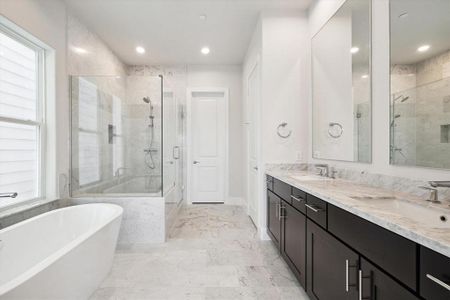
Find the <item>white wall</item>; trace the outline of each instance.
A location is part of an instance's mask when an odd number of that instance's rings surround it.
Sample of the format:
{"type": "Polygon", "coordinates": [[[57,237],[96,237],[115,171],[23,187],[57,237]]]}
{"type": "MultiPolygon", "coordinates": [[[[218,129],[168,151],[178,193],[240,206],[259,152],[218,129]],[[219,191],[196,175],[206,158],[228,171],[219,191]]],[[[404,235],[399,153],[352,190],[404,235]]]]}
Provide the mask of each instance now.
{"type": "Polygon", "coordinates": [[[229,155],[228,159],[229,163],[229,196],[233,198],[243,198],[244,190],[243,182],[244,178],[242,170],[243,162],[243,149],[242,126],[243,122],[242,105],[242,67],[239,65],[191,65],[187,67],[187,88],[204,87],[216,87],[229,89],[229,155]]]}
{"type": "Polygon", "coordinates": [[[309,57],[304,56],[307,43],[307,18],[302,12],[279,12],[277,13],[263,13],[262,18],[262,110],[261,124],[262,150],[262,159],[264,163],[291,163],[303,161],[306,151],[305,142],[308,136],[306,119],[299,116],[307,112],[307,90],[305,76],[306,68],[309,57]],[[280,138],[277,134],[277,126],[283,122],[288,122],[288,128],[292,130],[292,136],[287,139],[280,138]]]}
{"type": "MultiPolygon", "coordinates": [[[[371,164],[366,164],[312,159],[312,135],[310,130],[309,143],[309,163],[327,163],[334,166],[375,173],[421,180],[447,180],[450,172],[445,170],[440,170],[412,167],[405,167],[389,165],[389,101],[390,97],[389,86],[389,5],[389,0],[377,0],[372,2],[372,100],[373,106],[372,110],[373,120],[373,155],[371,164]]],[[[312,37],[335,12],[344,0],[335,1],[323,0],[317,0],[315,4],[310,10],[309,17],[310,37],[312,37]]],[[[305,117],[313,115],[311,110],[312,104],[311,95],[309,96],[310,106],[310,111],[305,117]]],[[[310,73],[308,70],[308,85],[309,87],[311,82],[310,73]]]]}
{"type": "MultiPolygon", "coordinates": [[[[288,12],[266,12],[262,14],[257,24],[243,64],[244,110],[246,116],[250,108],[246,108],[247,79],[256,62],[260,62],[261,82],[260,116],[255,125],[259,130],[259,144],[256,148],[260,149],[258,188],[258,223],[257,225],[261,239],[267,239],[266,228],[266,217],[267,207],[264,170],[265,163],[284,163],[307,162],[308,122],[307,114],[309,110],[307,79],[306,75],[309,57],[307,57],[305,49],[308,45],[308,25],[306,15],[298,11],[290,11],[288,12]],[[282,139],[277,134],[277,126],[286,121],[293,134],[287,139],[282,139]]],[[[247,195],[247,158],[242,166],[245,177],[245,189],[247,195]]],[[[247,137],[245,126],[243,129],[244,145],[247,145],[247,137]]]]}

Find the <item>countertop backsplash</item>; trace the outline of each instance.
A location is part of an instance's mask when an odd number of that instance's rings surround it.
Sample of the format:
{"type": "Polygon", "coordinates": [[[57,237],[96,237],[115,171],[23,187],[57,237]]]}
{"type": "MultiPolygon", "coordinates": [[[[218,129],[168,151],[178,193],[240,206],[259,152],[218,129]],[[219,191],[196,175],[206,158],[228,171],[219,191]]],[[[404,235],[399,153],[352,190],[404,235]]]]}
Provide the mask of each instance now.
{"type": "MultiPolygon", "coordinates": [[[[419,187],[424,186],[429,186],[428,181],[417,180],[401,177],[392,176],[381,174],[370,173],[366,171],[354,170],[341,168],[329,167],[336,171],[335,177],[353,182],[386,189],[411,194],[426,199],[429,195],[430,192],[419,187]]],[[[266,164],[266,170],[305,171],[309,171],[316,173],[315,164],[266,164]]],[[[441,201],[446,202],[450,204],[450,188],[438,188],[439,192],[438,194],[441,201]]]]}

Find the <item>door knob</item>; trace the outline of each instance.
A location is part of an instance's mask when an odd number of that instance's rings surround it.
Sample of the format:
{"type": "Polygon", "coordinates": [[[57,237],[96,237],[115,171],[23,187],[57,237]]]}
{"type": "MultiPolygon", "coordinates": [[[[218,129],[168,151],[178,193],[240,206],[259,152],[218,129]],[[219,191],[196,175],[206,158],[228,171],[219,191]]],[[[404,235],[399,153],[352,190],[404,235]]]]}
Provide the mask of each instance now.
{"type": "Polygon", "coordinates": [[[195,161],[194,159],[193,164],[199,164],[201,162],[197,161],[195,161]]]}

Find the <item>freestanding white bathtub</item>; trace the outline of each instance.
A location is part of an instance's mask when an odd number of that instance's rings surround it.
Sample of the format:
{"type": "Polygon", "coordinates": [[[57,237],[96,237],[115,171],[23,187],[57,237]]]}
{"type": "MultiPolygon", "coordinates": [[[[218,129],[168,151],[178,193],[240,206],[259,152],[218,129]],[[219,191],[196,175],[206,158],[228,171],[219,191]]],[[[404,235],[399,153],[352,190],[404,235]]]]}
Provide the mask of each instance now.
{"type": "Polygon", "coordinates": [[[24,300],[37,299],[87,299],[99,285],[109,272],[112,262],[120,226],[123,209],[119,205],[107,204],[86,204],[59,209],[45,213],[6,228],[0,231],[0,299],[20,299],[24,300]]]}

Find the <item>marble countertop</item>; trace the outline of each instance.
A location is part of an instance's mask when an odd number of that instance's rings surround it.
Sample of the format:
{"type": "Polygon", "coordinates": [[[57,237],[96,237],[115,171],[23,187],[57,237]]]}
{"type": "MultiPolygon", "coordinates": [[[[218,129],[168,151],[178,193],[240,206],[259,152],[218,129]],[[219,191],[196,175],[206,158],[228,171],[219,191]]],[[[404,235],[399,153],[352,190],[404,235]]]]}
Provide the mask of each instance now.
{"type": "Polygon", "coordinates": [[[431,210],[437,213],[437,217],[442,215],[447,217],[448,222],[450,222],[450,210],[448,203],[438,204],[433,204],[413,195],[370,186],[340,179],[318,180],[312,180],[311,175],[308,171],[285,170],[267,170],[266,174],[276,178],[307,193],[317,197],[335,206],[343,209],[360,217],[398,234],[406,238],[433,250],[450,258],[450,225],[446,228],[443,226],[439,228],[423,220],[402,214],[400,209],[386,209],[386,205],[387,201],[396,201],[407,202],[415,204],[413,207],[420,215],[421,209],[425,213],[431,210]],[[307,180],[301,180],[301,176],[311,176],[307,180]]]}

